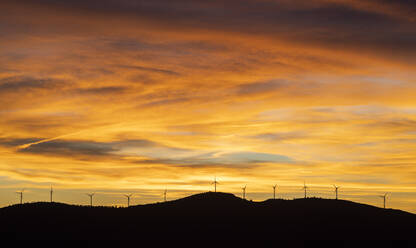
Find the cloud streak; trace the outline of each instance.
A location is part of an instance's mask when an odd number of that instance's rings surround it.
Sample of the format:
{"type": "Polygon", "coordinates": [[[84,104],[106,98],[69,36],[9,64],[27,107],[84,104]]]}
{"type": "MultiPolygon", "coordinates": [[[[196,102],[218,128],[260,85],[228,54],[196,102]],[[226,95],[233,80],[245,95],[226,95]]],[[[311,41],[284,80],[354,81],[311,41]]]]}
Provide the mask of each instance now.
{"type": "MultiPolygon", "coordinates": [[[[54,138],[56,139],[43,140],[19,146],[18,152],[23,153],[46,156],[60,156],[72,159],[77,158],[92,160],[100,157],[104,158],[120,160],[126,158],[137,164],[161,164],[199,168],[206,167],[225,167],[237,168],[252,167],[264,163],[294,163],[294,160],[286,156],[274,154],[254,152],[202,152],[182,148],[170,147],[147,140],[124,140],[109,142],[83,141],[81,140],[65,140],[54,138]]],[[[25,139],[15,139],[13,140],[6,140],[1,143],[9,146],[16,143],[22,143],[25,139]]]]}
{"type": "Polygon", "coordinates": [[[104,15],[113,16],[126,16],[139,22],[145,20],[156,26],[169,26],[180,30],[189,29],[193,30],[202,29],[217,30],[268,36],[268,37],[295,41],[297,42],[301,40],[306,43],[331,47],[338,49],[342,47],[362,52],[371,50],[381,56],[389,49],[395,49],[396,57],[393,53],[388,54],[398,59],[403,56],[410,60],[415,51],[413,44],[415,39],[415,35],[413,27],[414,19],[411,14],[416,8],[415,4],[408,1],[344,1],[303,1],[265,1],[261,0],[227,1],[175,1],[157,0],[150,3],[146,1],[118,1],[106,0],[97,5],[95,1],[72,1],[71,4],[52,1],[25,1],[30,6],[35,5],[41,9],[47,7],[64,13],[70,9],[80,9],[94,16],[104,15]]]}
{"type": "Polygon", "coordinates": [[[180,74],[180,73],[173,71],[156,68],[145,67],[141,66],[129,65],[118,65],[119,68],[134,70],[144,71],[149,72],[153,72],[168,75],[175,76],[179,76],[180,74]]]}
{"type": "Polygon", "coordinates": [[[27,77],[20,78],[18,77],[13,77],[11,78],[6,78],[0,79],[0,93],[2,94],[11,93],[15,93],[27,91],[42,90],[49,90],[54,88],[61,84],[58,80],[48,79],[39,79],[27,77]]]}

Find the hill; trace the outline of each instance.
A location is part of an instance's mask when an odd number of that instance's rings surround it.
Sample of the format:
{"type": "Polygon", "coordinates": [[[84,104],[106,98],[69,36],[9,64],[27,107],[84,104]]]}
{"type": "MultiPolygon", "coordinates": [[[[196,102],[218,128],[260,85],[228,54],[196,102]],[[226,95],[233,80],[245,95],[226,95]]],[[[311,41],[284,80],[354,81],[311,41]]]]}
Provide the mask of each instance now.
{"type": "Polygon", "coordinates": [[[268,200],[261,202],[248,201],[227,193],[216,193],[208,192],[168,202],[134,206],[127,208],[97,207],[78,206],[59,203],[48,203],[42,202],[11,206],[0,209],[0,233],[3,239],[36,239],[43,240],[48,239],[87,240],[91,239],[132,241],[139,240],[167,241],[172,240],[249,240],[253,241],[276,240],[315,240],[326,239],[341,240],[374,239],[409,240],[414,239],[414,228],[416,224],[416,215],[399,210],[383,209],[368,205],[348,201],[313,198],[289,200],[268,200]]]}

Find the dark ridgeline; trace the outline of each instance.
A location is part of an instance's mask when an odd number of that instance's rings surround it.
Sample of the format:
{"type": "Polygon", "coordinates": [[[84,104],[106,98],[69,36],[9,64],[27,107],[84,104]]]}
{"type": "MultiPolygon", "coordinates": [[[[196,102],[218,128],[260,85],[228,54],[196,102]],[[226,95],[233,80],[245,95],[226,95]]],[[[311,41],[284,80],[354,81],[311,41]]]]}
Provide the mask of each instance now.
{"type": "Polygon", "coordinates": [[[138,244],[146,240],[156,242],[169,242],[175,240],[224,240],[241,243],[247,241],[285,240],[291,241],[314,239],[373,239],[378,241],[388,239],[415,239],[416,215],[399,210],[385,209],[343,200],[312,198],[290,200],[272,199],[261,202],[248,201],[227,193],[208,192],[168,202],[132,206],[125,208],[80,206],[42,202],[10,206],[0,209],[0,232],[3,239],[59,239],[86,240],[91,239],[103,241],[108,240],[121,240],[138,244]]]}

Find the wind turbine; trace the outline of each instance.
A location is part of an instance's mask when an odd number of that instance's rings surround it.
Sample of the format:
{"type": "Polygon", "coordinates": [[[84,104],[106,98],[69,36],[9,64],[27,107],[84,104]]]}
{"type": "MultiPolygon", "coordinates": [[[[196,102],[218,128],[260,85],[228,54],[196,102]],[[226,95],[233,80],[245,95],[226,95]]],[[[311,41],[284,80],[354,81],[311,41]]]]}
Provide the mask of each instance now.
{"type": "Polygon", "coordinates": [[[275,194],[276,196],[275,192],[276,194],[276,189],[277,185],[276,184],[272,186],[273,188],[273,199],[276,199],[275,194]]]}
{"type": "Polygon", "coordinates": [[[216,177],[215,177],[213,182],[210,184],[214,184],[214,192],[216,192],[216,187],[218,183],[219,185],[219,183],[216,179],[216,177]]]}
{"type": "Polygon", "coordinates": [[[95,193],[88,194],[87,192],[86,196],[87,194],[90,198],[90,205],[92,208],[93,204],[93,195],[94,197],[95,193]]]}
{"type": "Polygon", "coordinates": [[[168,201],[167,200],[167,190],[166,187],[163,194],[164,196],[164,202],[168,201]]]}
{"type": "Polygon", "coordinates": [[[15,192],[20,195],[20,204],[24,203],[23,202],[23,193],[25,189],[23,189],[20,191],[15,192]]]}
{"type": "Polygon", "coordinates": [[[243,188],[242,186],[243,194],[243,199],[245,199],[246,191],[246,184],[243,188]]]}
{"type": "Polygon", "coordinates": [[[340,186],[333,185],[335,189],[336,199],[337,201],[338,199],[338,188],[339,190],[340,186]]]}
{"type": "Polygon", "coordinates": [[[304,185],[302,189],[304,189],[304,197],[306,200],[307,196],[307,191],[308,187],[306,185],[304,181],[304,185]]]}
{"type": "Polygon", "coordinates": [[[385,209],[386,207],[386,198],[388,193],[386,193],[383,195],[378,197],[383,198],[383,205],[385,209]]]}
{"type": "Polygon", "coordinates": [[[130,203],[130,198],[131,198],[133,194],[127,194],[123,195],[127,198],[127,207],[129,207],[130,203]]]}
{"type": "Polygon", "coordinates": [[[51,185],[50,192],[50,201],[52,204],[53,200],[53,189],[51,185]]]}

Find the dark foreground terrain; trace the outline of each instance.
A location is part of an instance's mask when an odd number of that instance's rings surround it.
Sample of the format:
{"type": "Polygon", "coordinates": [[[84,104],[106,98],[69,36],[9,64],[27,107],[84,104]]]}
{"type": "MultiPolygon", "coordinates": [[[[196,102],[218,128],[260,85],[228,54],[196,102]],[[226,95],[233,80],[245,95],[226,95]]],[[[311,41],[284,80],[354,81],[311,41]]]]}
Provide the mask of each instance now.
{"type": "Polygon", "coordinates": [[[247,241],[276,241],[283,240],[296,243],[300,240],[373,240],[379,244],[385,244],[389,240],[407,240],[411,242],[416,239],[416,215],[398,210],[384,209],[348,201],[312,198],[289,200],[269,200],[262,202],[246,201],[231,194],[210,192],[196,195],[169,202],[120,208],[76,206],[58,203],[32,203],[11,206],[0,209],[0,234],[2,239],[52,240],[56,239],[75,240],[120,240],[137,244],[146,241],[157,243],[181,240],[199,240],[202,244],[206,241],[219,240],[235,241],[241,244],[247,241]]]}

